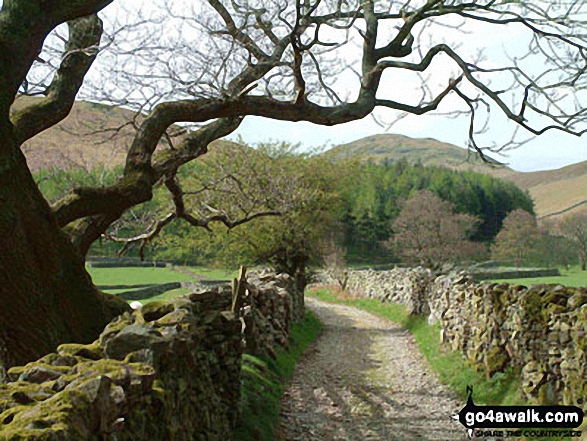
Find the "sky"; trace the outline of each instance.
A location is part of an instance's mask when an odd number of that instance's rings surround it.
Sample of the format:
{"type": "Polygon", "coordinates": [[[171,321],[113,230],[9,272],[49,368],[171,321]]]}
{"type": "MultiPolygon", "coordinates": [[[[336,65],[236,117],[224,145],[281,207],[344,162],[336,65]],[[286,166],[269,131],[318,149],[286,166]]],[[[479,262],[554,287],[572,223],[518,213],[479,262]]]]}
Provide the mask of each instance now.
{"type": "MultiPolygon", "coordinates": [[[[455,119],[440,115],[427,115],[422,116],[410,115],[388,128],[379,126],[372,117],[333,127],[318,126],[310,123],[292,123],[269,120],[257,117],[247,117],[236,133],[249,142],[256,142],[272,140],[284,140],[310,147],[322,146],[327,147],[351,142],[374,134],[395,133],[415,138],[432,138],[464,148],[467,148],[469,120],[466,115],[455,119]]],[[[520,147],[506,152],[487,154],[519,171],[533,171],[553,169],[587,160],[587,134],[581,138],[559,131],[549,131],[537,138],[521,129],[518,133],[519,139],[530,140],[520,147]]],[[[475,23],[475,29],[460,26],[458,30],[447,28],[442,30],[442,39],[459,49],[460,53],[474,54],[481,49],[485,56],[483,67],[497,67],[505,64],[510,65],[512,57],[521,57],[527,53],[530,36],[526,30],[518,26],[501,27],[498,33],[494,26],[475,23]]],[[[417,86],[418,80],[406,72],[393,72],[393,81],[383,76],[383,95],[378,92],[378,97],[396,99],[408,103],[418,103],[420,91],[417,86]],[[389,84],[401,84],[392,93],[387,91],[389,84]]],[[[517,124],[509,122],[498,109],[493,109],[488,132],[478,137],[481,146],[490,146],[494,141],[497,146],[507,143],[517,124]]],[[[454,63],[446,57],[441,58],[431,66],[433,73],[428,83],[439,92],[444,88],[449,78],[454,78],[456,70],[454,63]]],[[[381,120],[394,121],[394,114],[388,109],[379,109],[374,114],[381,120]]],[[[438,108],[438,113],[447,112],[459,106],[455,100],[448,99],[438,108]]],[[[524,67],[530,72],[541,72],[543,68],[530,59],[524,67]]],[[[343,89],[356,90],[350,83],[345,84],[343,79],[336,84],[343,89]]],[[[491,79],[494,84],[501,79],[496,77],[491,79]]]]}
{"type": "MultiPolygon", "coordinates": [[[[409,116],[388,131],[376,124],[371,117],[334,127],[326,127],[304,122],[297,123],[276,121],[258,117],[247,117],[235,134],[228,138],[235,139],[239,134],[246,141],[250,143],[282,140],[300,144],[304,147],[330,147],[347,143],[376,134],[395,133],[415,138],[432,138],[464,148],[467,146],[467,135],[468,119],[460,120],[448,119],[441,116],[429,117],[409,116]]],[[[517,171],[524,172],[555,169],[587,160],[587,134],[580,138],[562,132],[554,131],[537,137],[522,146],[499,155],[490,153],[489,155],[517,171]]]]}
{"type": "MultiPolygon", "coordinates": [[[[432,138],[466,148],[468,133],[468,117],[450,118],[440,114],[426,116],[409,116],[399,120],[389,128],[378,125],[370,115],[364,119],[333,127],[325,127],[303,122],[284,122],[256,117],[247,117],[236,132],[228,138],[240,136],[248,143],[268,141],[288,141],[294,143],[301,143],[303,148],[328,147],[351,142],[375,134],[394,133],[416,138],[432,138]]],[[[485,54],[483,66],[489,68],[509,64],[513,57],[520,57],[527,53],[529,38],[528,33],[519,26],[501,27],[499,33],[494,26],[475,23],[474,28],[448,18],[444,24],[449,25],[423,36],[423,40],[428,38],[431,44],[447,42],[467,58],[474,58],[480,50],[485,54]]],[[[587,135],[580,138],[558,131],[551,131],[503,154],[489,153],[489,155],[518,171],[532,171],[558,168],[578,162],[587,161],[587,135]]],[[[384,74],[378,98],[392,99],[410,104],[417,104],[421,95],[420,78],[409,72],[396,70],[384,74]]],[[[509,140],[515,126],[493,109],[487,132],[477,138],[481,146],[501,145],[509,140]]],[[[430,75],[427,84],[433,92],[437,93],[444,89],[450,78],[454,78],[458,70],[453,61],[444,56],[436,57],[429,71],[430,75]]],[[[122,11],[129,12],[147,8],[147,13],[158,2],[151,4],[136,0],[116,1],[104,11],[105,16],[118,17],[122,11]]],[[[341,96],[348,96],[352,99],[358,88],[357,79],[349,70],[337,76],[333,86],[341,96]]],[[[360,59],[359,45],[355,43],[344,46],[341,62],[360,59]]],[[[464,105],[449,96],[438,109],[439,113],[447,112],[464,105]]],[[[397,115],[388,109],[381,109],[374,112],[377,118],[386,122],[393,121],[397,115]]],[[[529,63],[525,66],[529,72],[540,72],[543,66],[529,63]]],[[[492,85],[501,84],[502,78],[494,74],[490,79],[492,85]]],[[[407,61],[418,62],[423,55],[415,53],[407,61]]],[[[176,5],[197,4],[182,0],[175,0],[176,5]]],[[[519,133],[521,139],[529,138],[529,134],[519,133]]],[[[386,36],[382,30],[380,37],[384,40],[386,36]]]]}

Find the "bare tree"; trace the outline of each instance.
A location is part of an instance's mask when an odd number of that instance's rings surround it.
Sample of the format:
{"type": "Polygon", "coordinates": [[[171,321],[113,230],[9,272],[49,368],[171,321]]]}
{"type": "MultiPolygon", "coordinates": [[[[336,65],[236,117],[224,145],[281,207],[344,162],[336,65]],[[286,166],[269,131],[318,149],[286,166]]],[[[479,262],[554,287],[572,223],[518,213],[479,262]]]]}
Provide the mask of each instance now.
{"type": "Polygon", "coordinates": [[[474,136],[485,127],[477,119],[495,107],[520,127],[536,135],[556,129],[579,135],[584,132],[585,108],[581,102],[586,70],[584,3],[564,1],[449,0],[363,1],[296,0],[183,2],[191,6],[180,9],[169,3],[127,21],[120,27],[108,20],[106,30],[96,14],[108,6],[111,0],[83,0],[75,1],[3,0],[0,12],[0,229],[0,301],[0,364],[8,366],[38,357],[65,340],[90,341],[111,317],[125,308],[97,292],[84,268],[84,257],[90,245],[129,209],[151,199],[154,186],[163,181],[175,200],[175,217],[187,216],[176,179],[179,167],[205,154],[209,143],[234,131],[248,114],[288,121],[305,121],[330,126],[363,118],[379,107],[420,115],[434,111],[446,101],[456,113],[468,113],[470,147],[482,151],[474,136]],[[141,111],[132,122],[136,132],[129,147],[123,174],[112,186],[78,188],[51,206],[44,200],[26,164],[20,146],[66,117],[87,78],[100,85],[104,95],[93,97],[141,111]],[[481,58],[464,55],[443,40],[443,30],[460,22],[491,25],[498,33],[520,28],[530,39],[526,57],[517,56],[499,66],[483,64],[481,58]],[[420,79],[421,99],[407,103],[392,95],[406,86],[393,83],[392,71],[411,71],[420,79]],[[340,71],[336,60],[345,60],[343,67],[357,74],[353,91],[336,92],[333,74],[340,71]],[[455,74],[433,80],[436,61],[442,58],[450,62],[455,74]],[[19,109],[11,109],[18,94],[38,95],[39,99],[19,109]],[[196,124],[173,144],[174,123],[196,124]],[[96,82],[108,70],[116,70],[116,81],[96,82]],[[102,70],[98,65],[88,74],[102,47],[102,70]],[[346,50],[358,43],[358,50],[346,50]]]}
{"type": "Polygon", "coordinates": [[[390,246],[399,253],[406,261],[418,263],[431,268],[437,268],[446,263],[454,263],[472,258],[480,254],[483,246],[470,240],[471,237],[478,225],[478,219],[468,214],[454,213],[454,204],[443,200],[426,189],[417,193],[404,203],[402,210],[392,225],[395,234],[390,241],[390,246]]]}
{"type": "Polygon", "coordinates": [[[345,291],[348,283],[349,275],[345,259],[346,249],[336,242],[340,239],[341,234],[336,234],[335,230],[331,230],[324,240],[323,251],[323,263],[329,276],[336,281],[342,293],[345,291]]]}
{"type": "Polygon", "coordinates": [[[561,233],[566,237],[572,240],[576,248],[581,265],[581,270],[585,271],[587,267],[587,212],[583,211],[579,212],[573,213],[567,215],[559,221],[558,226],[561,233]]]}

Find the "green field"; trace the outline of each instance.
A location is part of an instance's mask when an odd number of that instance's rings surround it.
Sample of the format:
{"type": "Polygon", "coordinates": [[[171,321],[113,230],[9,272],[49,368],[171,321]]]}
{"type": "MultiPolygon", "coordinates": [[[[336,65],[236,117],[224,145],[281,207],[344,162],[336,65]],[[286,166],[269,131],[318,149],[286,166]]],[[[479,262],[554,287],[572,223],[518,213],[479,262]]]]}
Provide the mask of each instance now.
{"type": "Polygon", "coordinates": [[[91,267],[87,269],[90,274],[95,285],[125,285],[148,284],[154,284],[174,282],[189,281],[194,280],[187,275],[172,270],[167,268],[153,268],[131,267],[99,268],[91,267]]]}
{"type": "Polygon", "coordinates": [[[560,270],[561,276],[548,277],[530,278],[506,279],[500,279],[492,280],[492,282],[501,283],[510,283],[528,286],[534,284],[558,284],[571,287],[587,287],[587,271],[582,271],[578,268],[573,268],[569,270],[560,270]]]}
{"type": "MultiPolygon", "coordinates": [[[[173,282],[195,281],[199,280],[230,280],[237,276],[237,272],[232,270],[212,269],[205,267],[180,267],[183,272],[175,271],[168,268],[121,267],[105,268],[90,267],[87,268],[95,285],[120,285],[157,284],[173,282]],[[193,274],[192,277],[184,272],[189,272],[193,274]]],[[[178,288],[144,300],[139,301],[144,304],[154,301],[163,301],[172,299],[179,296],[185,295],[191,292],[185,288],[178,288]]],[[[121,289],[105,290],[105,292],[112,294],[117,294],[122,292],[135,290],[137,288],[129,288],[127,289],[121,289]]]]}
{"type": "MultiPolygon", "coordinates": [[[[192,281],[195,279],[185,274],[166,268],[148,268],[126,267],[118,267],[114,268],[87,268],[92,278],[95,285],[125,285],[148,284],[156,284],[173,282],[192,281]]],[[[155,301],[163,301],[172,299],[190,293],[188,289],[184,288],[177,288],[147,299],[138,301],[143,304],[155,301]]],[[[133,287],[126,289],[122,289],[104,290],[110,294],[116,294],[127,291],[134,291],[133,287]]]]}
{"type": "Polygon", "coordinates": [[[205,280],[231,280],[239,275],[237,270],[220,269],[204,267],[202,266],[197,267],[189,266],[182,266],[181,269],[193,273],[195,277],[205,280]]]}
{"type": "Polygon", "coordinates": [[[155,301],[167,301],[172,299],[178,297],[188,294],[190,294],[190,290],[186,288],[180,288],[171,290],[153,297],[147,299],[139,300],[140,303],[143,304],[149,303],[155,301]]]}

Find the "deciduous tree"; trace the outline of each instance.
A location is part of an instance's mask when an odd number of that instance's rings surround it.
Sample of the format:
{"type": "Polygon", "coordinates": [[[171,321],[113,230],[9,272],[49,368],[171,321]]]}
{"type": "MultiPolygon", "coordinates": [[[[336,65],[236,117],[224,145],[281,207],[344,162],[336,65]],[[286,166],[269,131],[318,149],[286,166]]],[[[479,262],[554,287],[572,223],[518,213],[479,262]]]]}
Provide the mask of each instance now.
{"type": "MultiPolygon", "coordinates": [[[[267,187],[263,192],[263,197],[269,199],[271,203],[284,208],[281,216],[267,217],[230,232],[230,245],[222,247],[221,253],[231,255],[235,253],[253,263],[270,265],[279,272],[284,272],[295,278],[301,291],[306,282],[306,268],[310,263],[319,264],[338,238],[337,234],[340,229],[337,219],[341,208],[338,175],[348,170],[341,164],[332,164],[327,158],[299,152],[297,147],[285,143],[277,144],[269,144],[262,145],[260,161],[264,163],[265,172],[260,175],[267,187]]],[[[256,175],[254,168],[247,174],[256,175]]],[[[250,192],[252,187],[242,187],[250,192]]]]}
{"type": "MultiPolygon", "coordinates": [[[[434,111],[445,102],[456,112],[470,115],[470,148],[481,149],[473,136],[480,127],[475,121],[488,108],[498,108],[509,120],[536,135],[552,129],[581,135],[585,120],[580,93],[572,93],[585,85],[584,2],[471,0],[467,2],[443,0],[399,2],[301,0],[293,2],[227,1],[183,2],[181,11],[166,1],[162,12],[148,11],[155,20],[135,19],[132,24],[117,29],[107,20],[108,36],[103,36],[103,21],[96,15],[110,4],[111,0],[3,0],[0,12],[0,277],[0,365],[9,366],[40,356],[64,341],[90,341],[120,307],[108,308],[84,269],[84,257],[90,245],[130,208],[150,200],[155,185],[164,181],[172,194],[178,195],[175,180],[179,167],[205,154],[209,143],[234,131],[248,114],[287,121],[306,121],[329,126],[363,118],[379,107],[419,115],[434,111]],[[104,92],[97,99],[134,108],[141,113],[132,123],[136,130],[129,148],[123,175],[111,186],[75,188],[68,196],[50,206],[42,196],[28,168],[20,146],[67,116],[87,77],[101,78],[113,71],[118,75],[92,89],[104,92]],[[455,27],[455,19],[475,25],[493,26],[496,32],[520,31],[529,37],[528,57],[517,57],[498,66],[461,52],[444,40],[446,26],[455,27]],[[406,86],[392,81],[391,71],[413,72],[422,99],[407,103],[398,95],[406,86]],[[337,91],[333,82],[342,68],[357,73],[353,91],[337,91]],[[435,74],[440,58],[451,63],[453,75],[442,74],[431,82],[426,76],[435,74]],[[173,143],[175,123],[201,124],[173,143]],[[19,93],[40,96],[27,106],[13,106],[19,93]],[[100,57],[104,66],[87,75],[101,48],[110,49],[100,57]],[[358,52],[347,50],[347,42],[360,43],[358,52]],[[57,41],[58,57],[49,49],[57,41]],[[47,37],[62,24],[57,37],[47,37]]],[[[187,214],[179,197],[175,216],[187,214]]]]}
{"type": "Polygon", "coordinates": [[[446,263],[452,263],[473,258],[483,250],[483,244],[474,243],[469,239],[479,224],[478,219],[468,214],[454,213],[454,204],[441,199],[429,191],[424,190],[418,192],[405,202],[401,212],[392,225],[395,234],[391,243],[392,247],[400,253],[404,260],[417,263],[432,268],[437,268],[446,263]]]}
{"type": "Polygon", "coordinates": [[[572,213],[567,215],[559,222],[558,226],[562,234],[566,237],[572,240],[578,255],[581,264],[581,268],[584,272],[587,267],[587,212],[583,211],[582,212],[572,213]]]}
{"type": "Polygon", "coordinates": [[[493,259],[506,260],[514,260],[516,267],[520,267],[529,253],[536,244],[539,237],[538,229],[535,217],[531,214],[521,209],[516,209],[508,214],[503,223],[502,228],[496,237],[495,242],[491,250],[493,259]]]}

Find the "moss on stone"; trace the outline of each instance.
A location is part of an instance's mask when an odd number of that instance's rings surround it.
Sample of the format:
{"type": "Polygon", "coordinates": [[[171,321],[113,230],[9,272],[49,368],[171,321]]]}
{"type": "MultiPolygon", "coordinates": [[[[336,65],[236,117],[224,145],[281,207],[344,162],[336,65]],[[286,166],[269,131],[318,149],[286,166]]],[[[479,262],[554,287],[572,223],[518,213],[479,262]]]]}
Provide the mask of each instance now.
{"type": "Polygon", "coordinates": [[[129,371],[137,375],[151,375],[155,372],[152,367],[142,363],[126,363],[120,360],[108,359],[100,359],[102,360],[80,363],[75,368],[75,377],[91,377],[92,374],[99,375],[106,375],[115,381],[119,380],[128,375],[129,371]]]}
{"type": "Polygon", "coordinates": [[[146,322],[154,321],[159,319],[171,312],[175,309],[175,305],[171,302],[156,301],[158,302],[152,302],[145,305],[141,308],[141,313],[144,318],[146,322]]]}
{"type": "Polygon", "coordinates": [[[7,373],[8,379],[11,381],[16,381],[24,375],[26,376],[29,372],[33,371],[37,368],[44,369],[50,371],[57,372],[61,374],[66,374],[71,370],[71,366],[67,366],[53,365],[47,363],[46,364],[42,358],[41,360],[29,363],[24,366],[19,366],[10,368],[7,373]]]}
{"type": "Polygon", "coordinates": [[[520,297],[519,303],[527,315],[535,319],[542,318],[541,313],[543,305],[543,301],[539,291],[535,290],[530,290],[525,294],[520,297]]]}
{"type": "Polygon", "coordinates": [[[89,345],[77,344],[63,344],[58,347],[57,350],[59,354],[66,355],[76,356],[91,360],[101,360],[104,356],[104,351],[97,341],[89,345]]]}
{"type": "Polygon", "coordinates": [[[6,412],[0,415],[0,422],[8,416],[12,419],[8,424],[4,424],[1,435],[0,440],[43,441],[54,441],[66,439],[81,439],[90,441],[96,439],[86,429],[90,425],[91,412],[87,409],[91,404],[83,392],[72,390],[70,391],[62,391],[55,399],[47,400],[34,406],[18,406],[9,410],[10,414],[6,412]],[[75,419],[70,418],[72,414],[76,415],[75,419]],[[79,424],[70,424],[74,420],[79,424]]]}
{"type": "Polygon", "coordinates": [[[24,373],[26,369],[25,366],[15,366],[10,368],[7,372],[7,376],[10,381],[15,381],[24,373]]]}
{"type": "Polygon", "coordinates": [[[75,365],[79,360],[79,358],[75,356],[56,354],[58,353],[51,353],[39,359],[39,362],[45,363],[52,366],[54,368],[58,366],[68,366],[70,367],[75,365]]]}
{"type": "Polygon", "coordinates": [[[116,318],[107,325],[104,330],[100,335],[98,342],[99,342],[100,346],[104,346],[107,340],[119,332],[126,327],[132,324],[134,317],[126,313],[116,318]]]}

